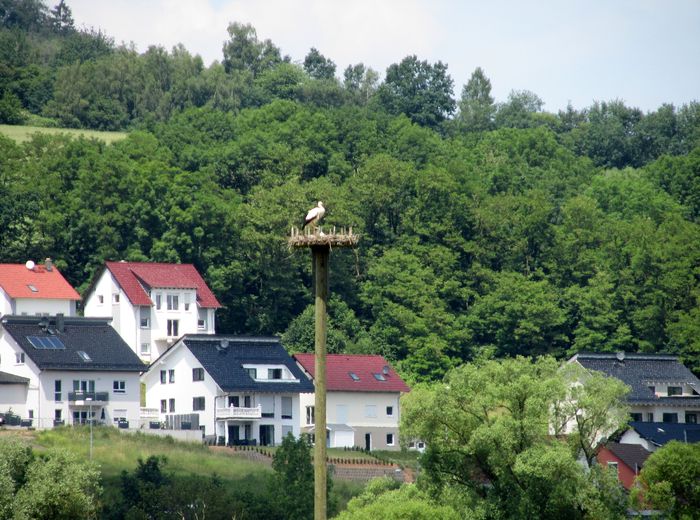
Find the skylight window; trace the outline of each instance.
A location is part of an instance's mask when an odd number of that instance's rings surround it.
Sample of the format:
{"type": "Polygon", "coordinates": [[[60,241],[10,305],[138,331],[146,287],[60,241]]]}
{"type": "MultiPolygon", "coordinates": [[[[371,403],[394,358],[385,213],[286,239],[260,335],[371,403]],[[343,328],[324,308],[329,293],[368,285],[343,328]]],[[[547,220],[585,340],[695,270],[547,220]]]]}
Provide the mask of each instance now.
{"type": "Polygon", "coordinates": [[[349,372],[349,376],[351,377],[353,381],[359,381],[360,379],[360,378],[357,374],[353,372],[349,372]]]}
{"type": "Polygon", "coordinates": [[[381,373],[373,373],[374,378],[379,381],[384,381],[386,380],[383,374],[381,373]]]}
{"type": "Polygon", "coordinates": [[[77,351],[77,353],[81,358],[84,362],[91,362],[92,360],[90,356],[84,351],[77,351]]]}
{"type": "Polygon", "coordinates": [[[42,350],[61,350],[65,349],[65,345],[63,343],[60,338],[53,336],[47,337],[31,336],[27,336],[27,340],[31,343],[34,348],[42,350]]]}
{"type": "Polygon", "coordinates": [[[27,287],[33,292],[38,292],[38,289],[32,284],[27,284],[27,287]]]}

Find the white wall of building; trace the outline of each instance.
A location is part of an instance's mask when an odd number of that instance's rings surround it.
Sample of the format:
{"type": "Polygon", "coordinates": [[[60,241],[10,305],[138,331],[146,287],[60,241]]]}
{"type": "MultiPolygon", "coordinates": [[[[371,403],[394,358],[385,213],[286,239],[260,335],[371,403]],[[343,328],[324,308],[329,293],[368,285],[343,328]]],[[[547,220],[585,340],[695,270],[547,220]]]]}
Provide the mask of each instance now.
{"type": "MultiPolygon", "coordinates": [[[[394,428],[398,427],[400,414],[399,401],[400,394],[395,392],[344,392],[328,391],[327,396],[327,423],[336,424],[346,424],[353,427],[383,427],[394,428]],[[391,407],[392,416],[387,414],[387,407],[391,407]]],[[[314,406],[315,394],[311,393],[300,394],[300,414],[302,418],[302,425],[306,426],[306,406],[314,406]]]]}
{"type": "Polygon", "coordinates": [[[154,303],[147,312],[148,316],[148,326],[141,326],[141,307],[132,305],[127,296],[118,284],[109,270],[105,269],[90,294],[86,298],[84,314],[89,317],[113,317],[113,326],[124,340],[143,361],[150,362],[158,358],[180,337],[185,334],[215,334],[215,309],[199,309],[196,300],[196,289],[177,289],[153,288],[149,296],[154,303]],[[173,297],[177,297],[177,309],[167,307],[169,295],[172,307],[173,297]],[[177,320],[177,330],[175,334],[172,322],[177,320]],[[200,327],[200,310],[204,324],[200,327]],[[160,297],[160,308],[156,305],[160,297]],[[172,321],[168,329],[168,320],[172,321]]]}
{"type": "Polygon", "coordinates": [[[26,315],[30,316],[41,315],[55,315],[60,313],[66,316],[76,316],[76,304],[75,300],[61,299],[31,298],[20,298],[14,299],[10,298],[4,290],[0,287],[0,315],[26,315]]]}

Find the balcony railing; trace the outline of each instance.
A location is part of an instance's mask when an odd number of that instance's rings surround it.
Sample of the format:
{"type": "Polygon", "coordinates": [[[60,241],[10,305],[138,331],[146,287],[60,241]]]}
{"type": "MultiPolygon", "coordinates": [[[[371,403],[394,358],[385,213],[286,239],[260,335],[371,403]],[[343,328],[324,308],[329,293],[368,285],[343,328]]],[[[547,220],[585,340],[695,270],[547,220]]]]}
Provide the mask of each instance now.
{"type": "Polygon", "coordinates": [[[68,392],[68,399],[70,403],[82,404],[88,405],[91,401],[93,404],[100,403],[104,403],[109,401],[109,392],[96,392],[77,391],[73,392],[68,392]]]}
{"type": "Polygon", "coordinates": [[[260,419],[262,415],[261,405],[256,406],[258,407],[251,408],[237,407],[231,406],[224,408],[217,407],[216,412],[216,419],[260,419]]]}

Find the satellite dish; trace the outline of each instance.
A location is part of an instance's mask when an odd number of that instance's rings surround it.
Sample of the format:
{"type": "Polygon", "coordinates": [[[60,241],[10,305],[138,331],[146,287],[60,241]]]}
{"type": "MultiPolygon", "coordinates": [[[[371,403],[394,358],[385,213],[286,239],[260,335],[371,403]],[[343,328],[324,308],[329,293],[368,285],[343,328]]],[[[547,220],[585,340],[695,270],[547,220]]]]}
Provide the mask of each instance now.
{"type": "Polygon", "coordinates": [[[32,260],[28,260],[25,264],[25,267],[29,270],[33,270],[35,266],[35,264],[32,260]]]}

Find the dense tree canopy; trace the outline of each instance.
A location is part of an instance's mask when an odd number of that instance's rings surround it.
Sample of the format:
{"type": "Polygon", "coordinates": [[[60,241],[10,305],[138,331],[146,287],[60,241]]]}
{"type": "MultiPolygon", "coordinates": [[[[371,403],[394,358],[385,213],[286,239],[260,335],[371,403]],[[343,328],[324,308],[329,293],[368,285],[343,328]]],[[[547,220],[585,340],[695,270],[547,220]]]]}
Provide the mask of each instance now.
{"type": "Polygon", "coordinates": [[[154,45],[141,54],[92,29],[73,29],[66,1],[50,9],[38,2],[3,1],[0,34],[0,116],[5,121],[131,131],[125,140],[108,146],[97,141],[40,135],[21,145],[0,137],[0,261],[17,262],[51,256],[73,284],[83,290],[105,259],[192,262],[200,270],[224,305],[217,315],[218,331],[254,334],[284,333],[291,350],[310,349],[310,267],[307,256],[287,250],[284,238],[305,208],[319,199],[327,203],[326,225],[350,225],[363,236],[356,251],[333,255],[330,341],[336,351],[383,353],[412,381],[440,379],[447,370],[486,352],[499,356],[550,354],[563,357],[582,350],[673,352],[696,371],[700,369],[698,330],[700,247],[698,168],[700,161],[700,104],[666,105],[646,114],[617,100],[551,114],[533,92],[514,90],[505,102],[495,102],[486,73],[478,67],[463,89],[458,111],[447,66],[409,56],[388,67],[384,79],[361,63],[346,67],[340,82],[333,61],[313,48],[299,66],[269,40],[260,40],[253,26],[232,22],[220,62],[208,65],[181,46],[168,50],[154,45]]]}

